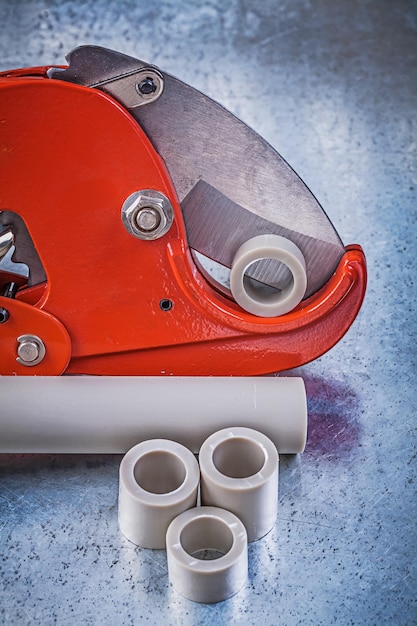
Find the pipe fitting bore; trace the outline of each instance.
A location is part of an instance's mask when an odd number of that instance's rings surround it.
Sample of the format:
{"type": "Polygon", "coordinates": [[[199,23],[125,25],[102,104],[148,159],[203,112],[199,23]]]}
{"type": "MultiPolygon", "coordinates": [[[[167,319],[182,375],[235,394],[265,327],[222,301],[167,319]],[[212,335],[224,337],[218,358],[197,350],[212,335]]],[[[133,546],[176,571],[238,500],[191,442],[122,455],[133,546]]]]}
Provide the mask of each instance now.
{"type": "Polygon", "coordinates": [[[166,539],[168,571],[170,581],[175,589],[185,597],[195,602],[210,603],[222,601],[236,594],[245,584],[248,573],[247,534],[243,524],[232,512],[218,508],[202,506],[184,512],[171,523],[168,529],[166,539]]]}
{"type": "Polygon", "coordinates": [[[261,433],[252,429],[243,427],[222,429],[210,436],[203,444],[200,450],[199,458],[201,477],[201,504],[228,509],[235,514],[245,525],[249,542],[258,540],[272,529],[276,521],[278,500],[278,470],[279,458],[277,450],[271,440],[261,433]]]}
{"type": "Polygon", "coordinates": [[[173,441],[162,439],[155,439],[142,442],[128,451],[121,461],[119,479],[119,525],[122,532],[129,541],[144,548],[159,549],[165,548],[167,528],[173,519],[184,511],[196,505],[199,480],[199,468],[196,458],[187,448],[173,441]]]}

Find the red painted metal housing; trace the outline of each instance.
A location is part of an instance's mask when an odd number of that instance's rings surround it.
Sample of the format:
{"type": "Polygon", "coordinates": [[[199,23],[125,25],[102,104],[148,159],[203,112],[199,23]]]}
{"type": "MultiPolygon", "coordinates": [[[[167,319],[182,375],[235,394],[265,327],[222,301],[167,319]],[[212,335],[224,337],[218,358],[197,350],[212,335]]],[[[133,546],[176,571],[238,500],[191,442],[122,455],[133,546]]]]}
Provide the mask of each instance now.
{"type": "MultiPolygon", "coordinates": [[[[0,326],[0,374],[33,375],[85,374],[138,375],[254,375],[285,370],[311,361],[330,349],[347,331],[361,307],[366,287],[366,261],[360,246],[348,246],[335,274],[320,291],[301,303],[293,312],[276,318],[260,318],[247,313],[205,281],[194,262],[188,246],[180,205],[165,165],[139,126],[122,106],[100,91],[45,78],[46,67],[6,73],[0,76],[0,209],[18,213],[23,219],[47,274],[47,283],[31,288],[21,287],[15,300],[0,296],[0,307],[9,311],[9,319],[0,326]],[[129,234],[121,222],[121,208],[126,198],[136,190],[152,188],[164,193],[174,206],[175,222],[166,235],[154,241],[141,241],[129,234]],[[17,336],[30,333],[41,337],[47,349],[43,361],[32,368],[16,363],[17,336]],[[174,304],[169,310],[163,310],[159,303],[166,298],[174,304]]],[[[11,278],[0,271],[0,287],[11,278]]]]}

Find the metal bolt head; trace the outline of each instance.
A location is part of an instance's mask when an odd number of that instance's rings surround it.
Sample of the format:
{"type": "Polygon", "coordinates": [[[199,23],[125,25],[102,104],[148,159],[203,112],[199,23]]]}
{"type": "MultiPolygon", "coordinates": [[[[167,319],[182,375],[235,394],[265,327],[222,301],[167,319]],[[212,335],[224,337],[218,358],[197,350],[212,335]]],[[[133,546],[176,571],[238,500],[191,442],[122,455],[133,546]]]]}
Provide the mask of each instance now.
{"type": "Polygon", "coordinates": [[[173,208],[168,198],[160,192],[150,189],[135,192],[128,197],[125,201],[122,208],[121,215],[122,221],[127,231],[132,235],[143,240],[154,240],[159,238],[166,234],[170,228],[173,222],[174,216],[173,208]]]}
{"type": "Polygon", "coordinates": [[[26,341],[19,344],[17,352],[20,359],[26,363],[31,363],[36,360],[39,356],[39,345],[33,341],[26,341]]]}
{"type": "Polygon", "coordinates": [[[34,335],[23,335],[18,338],[17,356],[16,361],[20,364],[26,366],[34,366],[42,361],[46,353],[45,345],[41,339],[34,335]]]}
{"type": "Polygon", "coordinates": [[[164,78],[160,71],[154,67],[149,66],[147,67],[143,67],[132,75],[132,80],[134,80],[135,91],[134,92],[135,97],[130,99],[128,105],[129,108],[133,108],[151,103],[158,99],[162,95],[164,88],[164,78]]]}
{"type": "Polygon", "coordinates": [[[135,216],[135,222],[140,231],[147,232],[155,231],[161,223],[161,215],[155,208],[151,207],[144,207],[137,212],[135,216]]]}
{"type": "Polygon", "coordinates": [[[146,95],[151,94],[155,92],[157,88],[154,81],[152,77],[149,76],[144,79],[138,84],[138,90],[139,90],[141,94],[146,95]]]}

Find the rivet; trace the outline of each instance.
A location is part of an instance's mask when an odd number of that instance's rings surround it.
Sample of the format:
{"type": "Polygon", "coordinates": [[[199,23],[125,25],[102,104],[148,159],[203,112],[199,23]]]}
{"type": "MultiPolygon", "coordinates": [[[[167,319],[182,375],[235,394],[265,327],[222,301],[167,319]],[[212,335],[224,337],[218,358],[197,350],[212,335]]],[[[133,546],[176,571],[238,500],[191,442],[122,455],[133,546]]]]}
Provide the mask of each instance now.
{"type": "Polygon", "coordinates": [[[46,353],[45,345],[41,339],[34,335],[27,334],[18,337],[17,357],[16,360],[19,364],[30,367],[37,365],[42,361],[46,353]]]}

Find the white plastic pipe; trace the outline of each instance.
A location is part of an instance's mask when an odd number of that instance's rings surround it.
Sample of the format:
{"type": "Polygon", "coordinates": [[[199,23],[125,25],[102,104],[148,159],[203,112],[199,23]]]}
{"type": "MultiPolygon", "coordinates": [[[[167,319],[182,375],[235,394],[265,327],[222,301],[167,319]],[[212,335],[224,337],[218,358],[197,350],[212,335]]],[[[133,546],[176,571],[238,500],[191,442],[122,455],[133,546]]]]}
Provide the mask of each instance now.
{"type": "Polygon", "coordinates": [[[194,452],[198,452],[203,441],[214,432],[226,427],[239,426],[254,428],[263,433],[273,441],[281,454],[292,454],[304,451],[307,431],[307,412],[304,382],[301,378],[257,377],[128,377],[108,376],[14,377],[2,376],[0,380],[0,453],[124,453],[141,441],[158,438],[171,439],[184,445],[194,452]]]}

